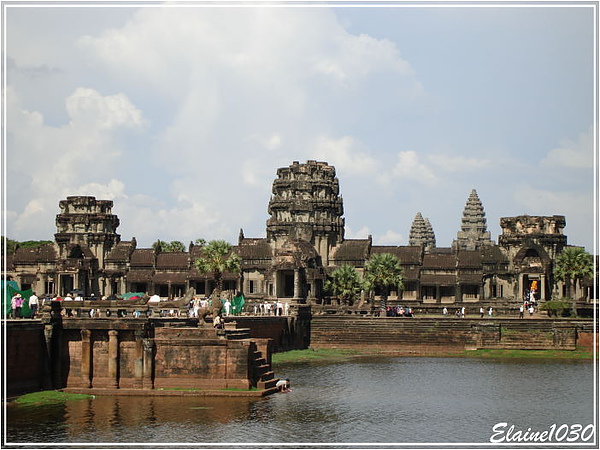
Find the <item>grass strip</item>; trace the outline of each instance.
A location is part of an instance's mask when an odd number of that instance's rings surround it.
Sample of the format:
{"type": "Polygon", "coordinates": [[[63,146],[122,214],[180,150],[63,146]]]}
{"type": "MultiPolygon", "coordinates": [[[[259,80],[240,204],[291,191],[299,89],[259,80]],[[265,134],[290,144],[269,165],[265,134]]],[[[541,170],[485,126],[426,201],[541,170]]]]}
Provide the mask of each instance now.
{"type": "Polygon", "coordinates": [[[66,393],[59,391],[54,391],[51,390],[47,391],[43,391],[25,394],[15,399],[15,403],[26,406],[29,405],[47,405],[63,403],[67,401],[88,399],[94,397],[93,395],[83,394],[76,394],[66,393]]]}
{"type": "Polygon", "coordinates": [[[545,350],[490,349],[467,350],[452,352],[428,352],[421,355],[416,354],[404,355],[385,349],[378,351],[370,349],[310,348],[303,350],[295,350],[279,353],[273,353],[272,358],[273,366],[280,364],[310,362],[343,362],[359,356],[406,356],[413,357],[417,356],[432,357],[459,357],[489,359],[548,359],[571,360],[593,360],[593,351],[580,349],[572,350],[557,350],[553,349],[545,350]]]}

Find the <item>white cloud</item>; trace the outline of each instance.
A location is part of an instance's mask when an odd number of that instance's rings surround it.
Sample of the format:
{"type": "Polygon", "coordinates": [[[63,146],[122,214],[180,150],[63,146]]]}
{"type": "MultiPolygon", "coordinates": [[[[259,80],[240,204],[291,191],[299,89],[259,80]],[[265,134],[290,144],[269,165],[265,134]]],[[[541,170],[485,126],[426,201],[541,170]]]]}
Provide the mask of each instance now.
{"type": "Polygon", "coordinates": [[[403,234],[396,232],[392,230],[387,230],[385,234],[375,238],[376,244],[381,245],[393,245],[395,246],[404,245],[404,239],[403,234]]]}
{"type": "Polygon", "coordinates": [[[340,171],[347,175],[355,175],[370,176],[375,174],[379,163],[370,155],[365,151],[361,149],[361,145],[351,136],[345,136],[339,139],[335,139],[324,136],[319,136],[315,142],[314,149],[310,154],[314,159],[326,161],[334,166],[340,171]]]}
{"type": "Polygon", "coordinates": [[[371,233],[369,227],[365,226],[361,227],[358,231],[354,231],[350,225],[346,225],[345,228],[345,238],[348,239],[366,239],[371,233]]]}
{"type": "MultiPolygon", "coordinates": [[[[564,215],[567,223],[565,233],[569,238],[569,242],[593,242],[592,234],[594,218],[593,192],[565,191],[558,190],[552,191],[537,188],[524,184],[517,187],[514,193],[514,205],[521,205],[522,209],[531,215],[564,215]]],[[[588,247],[588,251],[593,250],[588,247]]]]}
{"type": "Polygon", "coordinates": [[[457,156],[453,156],[445,154],[438,154],[434,155],[431,155],[427,158],[430,163],[434,165],[440,170],[453,173],[459,172],[476,171],[484,169],[491,165],[492,161],[488,159],[482,159],[473,157],[457,156]]]}
{"type": "Polygon", "coordinates": [[[29,180],[25,192],[11,192],[15,199],[11,207],[15,215],[9,224],[14,238],[27,238],[27,232],[38,237],[40,227],[46,230],[53,220],[59,200],[71,195],[82,194],[108,198],[123,196],[124,184],[112,177],[121,157],[123,148],[118,136],[122,129],[139,129],[143,124],[141,112],[134,107],[125,95],[102,96],[96,90],[80,88],[66,99],[66,106],[70,119],[69,124],[59,127],[47,126],[40,112],[27,110],[22,107],[18,93],[9,87],[7,91],[7,120],[9,127],[6,152],[8,167],[23,180],[29,180]],[[29,199],[20,206],[18,200],[21,196],[29,199]]]}
{"type": "Polygon", "coordinates": [[[593,167],[594,146],[593,141],[593,130],[591,125],[588,130],[580,134],[576,140],[566,139],[560,142],[560,147],[550,150],[546,156],[541,162],[545,166],[553,166],[576,169],[589,169],[593,167]]]}
{"type": "Polygon", "coordinates": [[[428,185],[432,185],[437,183],[438,179],[432,170],[426,165],[420,162],[418,154],[416,152],[411,150],[398,152],[396,165],[392,168],[392,176],[396,178],[414,180],[420,183],[428,185]]]}
{"type": "Polygon", "coordinates": [[[90,128],[97,132],[103,130],[110,130],[121,127],[134,128],[141,128],[144,124],[141,112],[136,108],[132,104],[126,96],[121,93],[110,96],[103,96],[98,92],[92,89],[79,87],[66,101],[66,108],[68,113],[71,118],[71,126],[74,127],[90,128]]]}

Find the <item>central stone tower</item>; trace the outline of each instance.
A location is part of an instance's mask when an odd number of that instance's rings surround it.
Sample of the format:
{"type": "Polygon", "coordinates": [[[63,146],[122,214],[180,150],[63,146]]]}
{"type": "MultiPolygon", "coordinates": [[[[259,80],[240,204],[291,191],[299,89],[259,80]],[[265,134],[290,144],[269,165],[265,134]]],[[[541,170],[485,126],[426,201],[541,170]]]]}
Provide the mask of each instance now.
{"type": "Polygon", "coordinates": [[[461,229],[457,234],[457,238],[453,243],[454,250],[474,250],[493,245],[490,232],[487,229],[487,223],[483,206],[479,198],[475,189],[473,189],[470,194],[465,206],[462,219],[461,229]]]}
{"type": "Polygon", "coordinates": [[[329,262],[330,250],[342,242],[344,237],[343,201],[339,194],[339,183],[334,167],[324,162],[310,160],[304,164],[294,161],[291,166],[277,169],[277,178],[273,181],[272,196],[268,206],[268,212],[271,217],[267,220],[266,239],[277,249],[281,249],[289,240],[309,242],[313,246],[326,266],[329,262]]]}

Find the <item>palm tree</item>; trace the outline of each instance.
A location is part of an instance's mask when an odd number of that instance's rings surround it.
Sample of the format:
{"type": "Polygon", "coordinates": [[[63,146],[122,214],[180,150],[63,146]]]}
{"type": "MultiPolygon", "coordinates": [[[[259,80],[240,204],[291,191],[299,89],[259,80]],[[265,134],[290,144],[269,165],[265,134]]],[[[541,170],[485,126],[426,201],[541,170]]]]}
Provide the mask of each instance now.
{"type": "Polygon", "coordinates": [[[216,285],[217,295],[220,295],[223,287],[223,274],[225,271],[232,272],[239,272],[241,267],[241,259],[237,253],[232,252],[232,246],[224,240],[212,240],[202,247],[202,256],[196,259],[194,263],[198,270],[203,273],[208,273],[212,272],[216,285]]]}
{"type": "Polygon", "coordinates": [[[347,264],[344,264],[332,272],[331,276],[331,280],[327,280],[325,284],[325,289],[331,292],[335,295],[339,297],[341,303],[345,305],[349,305],[353,303],[354,299],[358,296],[363,288],[363,282],[359,274],[355,268],[347,264]]]}
{"type": "Polygon", "coordinates": [[[375,253],[370,257],[365,266],[365,281],[370,289],[380,288],[382,290],[381,301],[381,306],[386,308],[387,304],[388,291],[391,286],[395,286],[399,290],[403,290],[403,271],[399,259],[394,255],[387,253],[375,253]]]}
{"type": "Polygon", "coordinates": [[[573,314],[576,314],[576,300],[574,297],[574,288],[579,280],[580,283],[582,279],[593,276],[593,264],[591,255],[585,251],[582,247],[566,247],[556,259],[553,273],[555,280],[562,281],[567,284],[568,295],[572,302],[573,314]]]}

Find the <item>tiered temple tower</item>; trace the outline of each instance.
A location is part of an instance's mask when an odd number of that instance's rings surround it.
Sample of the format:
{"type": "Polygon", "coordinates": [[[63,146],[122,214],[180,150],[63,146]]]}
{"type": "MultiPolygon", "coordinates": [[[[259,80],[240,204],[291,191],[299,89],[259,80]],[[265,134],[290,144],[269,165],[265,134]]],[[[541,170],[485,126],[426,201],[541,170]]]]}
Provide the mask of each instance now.
{"type": "Polygon", "coordinates": [[[493,245],[490,233],[487,229],[487,224],[482,203],[479,198],[475,189],[473,189],[470,194],[465,206],[462,219],[461,229],[457,234],[457,239],[453,241],[452,246],[454,250],[476,250],[484,247],[493,245]]]}
{"type": "Polygon", "coordinates": [[[309,160],[305,165],[295,161],[291,166],[277,169],[277,178],[273,183],[272,191],[273,195],[268,206],[268,211],[271,216],[267,221],[267,240],[273,245],[276,250],[282,248],[287,241],[291,239],[304,241],[312,244],[319,255],[324,265],[328,264],[331,249],[343,241],[344,236],[343,202],[339,192],[339,183],[334,167],[326,163],[309,160]]]}
{"type": "Polygon", "coordinates": [[[412,223],[409,235],[409,246],[415,246],[422,245],[425,251],[428,251],[436,247],[436,241],[434,232],[428,218],[423,218],[421,212],[418,212],[412,223]]]}
{"type": "Polygon", "coordinates": [[[120,235],[116,233],[119,222],[118,217],[112,213],[113,202],[109,200],[98,200],[94,197],[88,196],[72,196],[59,202],[61,212],[56,217],[57,232],[54,237],[58,247],[60,258],[76,258],[81,257],[81,252],[86,253],[91,252],[91,256],[98,259],[98,263],[101,267],[106,256],[112,249],[114,245],[120,241],[120,235]]]}

